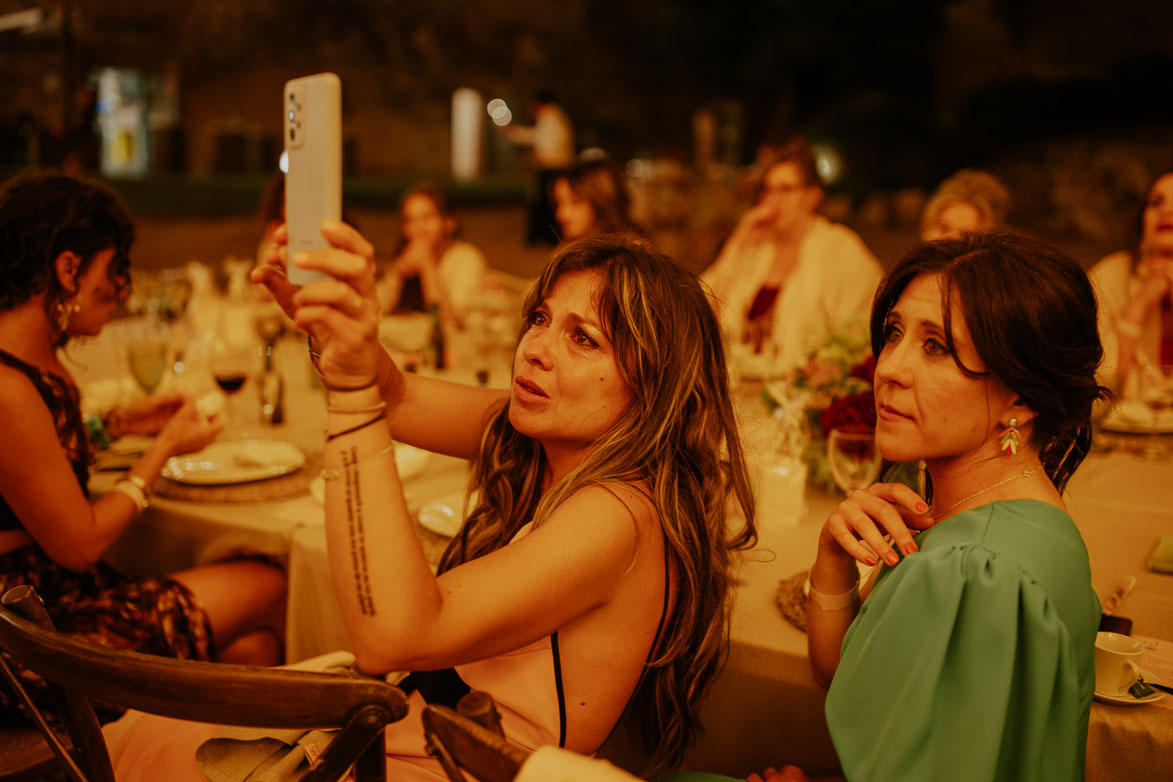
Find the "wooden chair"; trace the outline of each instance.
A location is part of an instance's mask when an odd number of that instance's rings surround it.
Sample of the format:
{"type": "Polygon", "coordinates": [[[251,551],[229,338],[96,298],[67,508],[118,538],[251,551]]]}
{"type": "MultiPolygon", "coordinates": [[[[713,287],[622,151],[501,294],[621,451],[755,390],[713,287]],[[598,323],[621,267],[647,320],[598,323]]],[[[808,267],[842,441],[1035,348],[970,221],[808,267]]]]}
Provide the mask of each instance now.
{"type": "MultiPolygon", "coordinates": [[[[181,660],[116,650],[74,639],[55,632],[39,598],[30,586],[17,586],[0,597],[0,645],[11,657],[48,680],[58,701],[73,749],[69,751],[38,710],[32,708],[42,735],[71,779],[81,782],[114,782],[111,762],[89,699],[174,718],[238,726],[278,728],[342,728],[331,744],[303,776],[301,782],[336,782],[353,763],[358,782],[385,779],[384,747],[379,739],[386,725],[403,718],[409,711],[405,694],[396,687],[373,678],[181,660]]],[[[0,674],[29,707],[32,703],[6,664],[0,674]]]]}
{"type": "Polygon", "coordinates": [[[422,714],[427,751],[440,762],[451,782],[466,782],[462,770],[467,770],[480,782],[513,782],[529,753],[504,739],[500,724],[500,719],[492,700],[486,692],[472,691],[462,698],[455,711],[444,706],[432,704],[426,706],[422,714]]]}

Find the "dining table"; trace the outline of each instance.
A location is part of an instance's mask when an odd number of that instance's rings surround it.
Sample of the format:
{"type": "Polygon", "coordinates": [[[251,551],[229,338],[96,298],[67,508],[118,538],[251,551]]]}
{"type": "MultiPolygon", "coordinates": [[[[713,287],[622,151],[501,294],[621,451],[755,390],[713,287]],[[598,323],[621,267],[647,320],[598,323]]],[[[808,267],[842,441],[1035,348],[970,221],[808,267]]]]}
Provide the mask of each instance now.
{"type": "MultiPolygon", "coordinates": [[[[795,763],[814,776],[841,773],[823,715],[826,692],[811,678],[804,632],[796,621],[794,596],[814,559],[821,523],[840,500],[837,492],[810,486],[788,494],[773,493],[758,508],[760,543],[737,557],[732,597],[729,654],[702,710],[703,734],[686,756],[686,767],[739,777],[784,763],[795,763]]],[[[274,363],[286,379],[286,418],[281,425],[256,424],[256,435],[294,444],[307,456],[299,487],[284,496],[256,499],[177,491],[163,478],[149,506],[110,550],[107,561],[133,576],[167,572],[232,556],[255,555],[270,557],[286,567],[289,581],[286,659],[293,662],[349,646],[329,574],[323,507],[314,481],[320,462],[326,418],[324,394],[308,362],[304,342],[285,337],[276,347],[274,363]]],[[[1146,644],[1142,665],[1173,683],[1173,575],[1152,571],[1148,564],[1160,536],[1173,534],[1173,461],[1148,457],[1124,448],[1093,451],[1069,484],[1064,498],[1089,550],[1093,588],[1104,602],[1127,576],[1136,577],[1131,593],[1116,607],[1116,615],[1131,619],[1131,632],[1146,644]]],[[[1092,705],[1087,751],[1087,780],[1173,779],[1173,698],[1147,703],[1118,703],[1097,698],[1092,705]]],[[[467,461],[429,453],[403,482],[408,506],[414,515],[436,501],[460,507],[468,479],[467,461]]],[[[98,344],[81,350],[79,382],[120,373],[98,344]]],[[[417,532],[429,560],[436,563],[450,535],[417,523],[417,532]]],[[[99,462],[89,485],[95,494],[110,490],[119,473],[99,462]]],[[[473,371],[452,365],[435,374],[461,382],[475,382],[473,371]]],[[[602,753],[631,768],[638,764],[620,748],[602,753]]],[[[752,413],[743,417],[744,426],[761,426],[752,413]]]]}

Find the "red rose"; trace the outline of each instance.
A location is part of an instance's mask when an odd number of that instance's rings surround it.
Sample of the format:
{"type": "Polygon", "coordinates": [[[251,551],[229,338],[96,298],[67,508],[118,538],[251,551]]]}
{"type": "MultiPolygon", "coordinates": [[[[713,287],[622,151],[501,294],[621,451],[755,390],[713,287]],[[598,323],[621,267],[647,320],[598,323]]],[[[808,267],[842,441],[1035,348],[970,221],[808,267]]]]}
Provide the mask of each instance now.
{"type": "Polygon", "coordinates": [[[876,417],[874,393],[871,389],[840,398],[831,403],[823,413],[821,422],[824,435],[835,429],[850,431],[876,427],[876,417]]]}
{"type": "Polygon", "coordinates": [[[849,376],[858,378],[864,380],[870,384],[874,384],[874,376],[876,363],[874,356],[868,356],[865,360],[852,369],[849,373],[849,376]]]}

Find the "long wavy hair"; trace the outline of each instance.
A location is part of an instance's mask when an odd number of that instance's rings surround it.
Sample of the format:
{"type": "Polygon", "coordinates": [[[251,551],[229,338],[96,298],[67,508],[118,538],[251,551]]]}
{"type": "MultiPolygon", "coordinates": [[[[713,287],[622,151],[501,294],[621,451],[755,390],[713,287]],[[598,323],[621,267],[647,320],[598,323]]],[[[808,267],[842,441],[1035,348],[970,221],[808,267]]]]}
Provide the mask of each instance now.
{"type": "Polygon", "coordinates": [[[1092,405],[1110,393],[1096,382],[1096,374],[1103,352],[1097,327],[1097,303],[1088,277],[1078,263],[1057,249],[1038,240],[1008,233],[976,232],[963,237],[920,244],[895,263],[878,287],[870,319],[872,352],[878,358],[884,345],[885,323],[902,292],[913,279],[924,274],[940,274],[945,339],[959,369],[969,377],[993,376],[1003,381],[1035,414],[1031,438],[1047,475],[1060,493],[1090,450],[1092,405]],[[952,315],[956,306],[961,312],[986,371],[979,372],[965,366],[957,356],[952,335],[952,315]]]}
{"type": "Polygon", "coordinates": [[[507,406],[491,416],[471,481],[481,499],[441,559],[440,572],[505,546],[525,523],[541,524],[561,502],[585,486],[647,485],[675,568],[677,597],[643,679],[628,708],[637,721],[652,771],[676,765],[699,733],[699,707],[728,650],[730,552],[754,544],[754,508],[728,387],[725,358],[717,322],[697,278],[643,240],[629,236],[610,235],[585,238],[569,244],[555,255],[531,290],[524,305],[525,322],[544,301],[561,275],[588,270],[601,276],[597,303],[602,325],[615,348],[618,369],[634,397],[630,405],[570,474],[543,492],[542,483],[547,466],[540,444],[511,426],[507,406]],[[743,523],[732,523],[726,517],[731,493],[741,507],[743,523]]]}

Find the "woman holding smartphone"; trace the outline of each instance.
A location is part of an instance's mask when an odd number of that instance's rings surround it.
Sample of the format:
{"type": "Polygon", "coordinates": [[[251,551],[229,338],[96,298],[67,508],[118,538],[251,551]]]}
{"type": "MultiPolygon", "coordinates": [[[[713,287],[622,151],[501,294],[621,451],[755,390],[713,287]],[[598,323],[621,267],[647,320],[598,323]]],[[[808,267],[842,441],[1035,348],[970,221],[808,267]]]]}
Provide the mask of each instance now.
{"type": "MultiPolygon", "coordinates": [[[[293,263],[330,274],[330,279],[295,289],[272,267],[255,272],[309,333],[327,393],[329,421],[325,458],[327,540],[334,583],[359,669],[376,675],[394,671],[444,672],[413,676],[413,716],[387,729],[388,776],[397,779],[442,779],[439,765],[426,755],[417,714],[424,698],[445,702],[469,687],[490,692],[502,712],[505,735],[525,748],[554,744],[582,753],[595,753],[627,710],[641,729],[651,771],[676,765],[697,733],[700,704],[723,658],[727,635],[731,551],[754,541],[753,508],[729,393],[718,324],[696,277],[642,241],[602,236],[567,245],[552,259],[526,299],[511,388],[502,392],[401,373],[378,346],[373,247],[347,225],[324,222],[331,249],[294,256],[293,263]],[[471,460],[478,501],[433,574],[417,539],[392,456],[395,440],[471,460]],[[726,512],[733,494],[747,521],[731,525],[726,512]]],[[[145,778],[198,779],[194,748],[216,730],[203,725],[183,737],[144,718],[114,755],[120,769],[138,765],[145,778]]]]}

